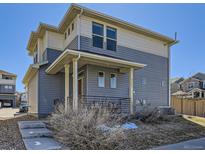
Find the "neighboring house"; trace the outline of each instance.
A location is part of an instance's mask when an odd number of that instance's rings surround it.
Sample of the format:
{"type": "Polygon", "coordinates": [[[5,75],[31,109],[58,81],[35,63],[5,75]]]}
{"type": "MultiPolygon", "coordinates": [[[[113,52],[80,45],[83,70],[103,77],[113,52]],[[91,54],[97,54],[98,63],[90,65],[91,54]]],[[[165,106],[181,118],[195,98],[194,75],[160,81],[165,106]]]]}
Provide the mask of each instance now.
{"type": "Polygon", "coordinates": [[[15,97],[16,85],[16,77],[18,77],[14,74],[1,70],[0,71],[0,108],[5,107],[15,107],[16,105],[15,97]]]}
{"type": "Polygon", "coordinates": [[[22,92],[21,94],[20,92],[20,101],[23,102],[27,102],[27,97],[26,92],[22,92]]]}
{"type": "Polygon", "coordinates": [[[177,86],[180,87],[177,92],[175,91],[174,90],[172,94],[175,95],[187,97],[192,98],[205,98],[205,74],[201,73],[198,73],[188,78],[183,80],[183,81],[177,83],[177,86]],[[179,92],[180,91],[182,92],[179,92]]]}
{"type": "Polygon", "coordinates": [[[24,77],[23,82],[26,86],[28,102],[31,107],[29,112],[42,116],[47,115],[53,111],[54,103],[55,99],[65,99],[65,109],[72,108],[77,111],[79,106],[103,100],[109,100],[120,103],[122,111],[133,114],[139,108],[137,105],[138,100],[142,100],[151,107],[162,106],[169,106],[169,56],[170,46],[177,42],[170,38],[160,34],[121,20],[80,6],[73,3],[60,23],[58,27],[53,26],[41,23],[36,31],[31,33],[27,48],[29,52],[29,55],[33,57],[33,64],[30,65],[24,77]]]}
{"type": "Polygon", "coordinates": [[[181,90],[181,87],[180,82],[181,82],[185,79],[183,78],[173,78],[175,79],[171,79],[171,93],[174,93],[181,90]]]}

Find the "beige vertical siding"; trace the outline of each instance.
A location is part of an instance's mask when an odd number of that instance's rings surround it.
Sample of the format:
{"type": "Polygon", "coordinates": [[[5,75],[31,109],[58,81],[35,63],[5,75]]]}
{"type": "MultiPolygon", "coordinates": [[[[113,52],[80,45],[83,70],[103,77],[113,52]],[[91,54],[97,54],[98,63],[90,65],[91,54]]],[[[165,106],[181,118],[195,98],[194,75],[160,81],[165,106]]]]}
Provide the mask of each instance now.
{"type": "Polygon", "coordinates": [[[47,43],[49,44],[47,44],[48,48],[60,50],[63,50],[64,48],[63,46],[64,44],[63,40],[64,41],[63,35],[58,33],[51,32],[47,32],[48,36],[48,38],[47,43]]]}
{"type": "Polygon", "coordinates": [[[32,113],[38,113],[38,71],[32,78],[29,83],[28,86],[28,102],[30,106],[29,112],[32,113]]]}
{"type": "MultiPolygon", "coordinates": [[[[168,47],[164,45],[164,42],[146,36],[118,27],[100,21],[89,17],[81,16],[80,21],[81,27],[80,31],[81,35],[87,37],[92,38],[92,23],[93,21],[96,22],[103,24],[105,26],[109,26],[113,27],[117,29],[117,44],[121,46],[127,47],[133,49],[138,50],[149,53],[157,55],[164,57],[168,57],[168,47]]],[[[106,31],[104,31],[104,35],[106,35],[106,31]]]]}
{"type": "MultiPolygon", "coordinates": [[[[65,48],[70,44],[73,39],[75,39],[75,38],[77,35],[77,22],[76,18],[71,22],[70,26],[69,24],[66,30],[66,32],[69,27],[70,29],[70,34],[71,35],[67,36],[66,40],[64,39],[64,48],[65,48]],[[72,28],[71,25],[73,22],[74,24],[74,28],[73,32],[72,29],[70,28],[72,28]]],[[[62,37],[64,38],[64,36],[62,37]]]]}

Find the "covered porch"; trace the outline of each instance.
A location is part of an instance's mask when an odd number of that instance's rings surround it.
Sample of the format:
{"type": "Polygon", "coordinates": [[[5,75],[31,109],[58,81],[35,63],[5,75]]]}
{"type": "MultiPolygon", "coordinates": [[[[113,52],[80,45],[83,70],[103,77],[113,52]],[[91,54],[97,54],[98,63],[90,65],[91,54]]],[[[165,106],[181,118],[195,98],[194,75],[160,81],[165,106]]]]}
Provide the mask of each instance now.
{"type": "Polygon", "coordinates": [[[115,58],[88,52],[72,50],[67,49],[47,68],[46,72],[49,74],[55,74],[59,72],[65,72],[65,112],[67,112],[70,108],[77,112],[80,105],[87,105],[91,102],[95,104],[101,102],[102,105],[111,106],[116,109],[119,104],[122,108],[124,103],[129,104],[129,113],[134,114],[134,71],[142,68],[147,65],[115,58]],[[85,80],[82,80],[83,73],[87,77],[89,73],[88,66],[93,66],[106,68],[113,69],[117,72],[123,74],[128,74],[128,93],[127,97],[118,97],[112,96],[114,97],[107,96],[105,90],[101,90],[100,95],[88,95],[88,90],[94,90],[89,85],[88,81],[93,80],[88,78],[85,80]],[[104,103],[106,102],[112,102],[110,103],[104,103]]]}

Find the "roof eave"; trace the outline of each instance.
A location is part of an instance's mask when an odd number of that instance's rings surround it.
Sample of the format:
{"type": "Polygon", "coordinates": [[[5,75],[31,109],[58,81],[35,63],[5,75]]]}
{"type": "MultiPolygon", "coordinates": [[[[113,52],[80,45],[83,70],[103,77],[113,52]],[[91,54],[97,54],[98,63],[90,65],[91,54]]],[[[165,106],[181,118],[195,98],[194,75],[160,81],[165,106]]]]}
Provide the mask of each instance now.
{"type": "Polygon", "coordinates": [[[29,78],[32,76],[31,72],[32,74],[33,70],[37,70],[39,67],[39,66],[35,64],[31,64],[28,69],[22,81],[23,84],[27,84],[29,82],[29,78]]]}

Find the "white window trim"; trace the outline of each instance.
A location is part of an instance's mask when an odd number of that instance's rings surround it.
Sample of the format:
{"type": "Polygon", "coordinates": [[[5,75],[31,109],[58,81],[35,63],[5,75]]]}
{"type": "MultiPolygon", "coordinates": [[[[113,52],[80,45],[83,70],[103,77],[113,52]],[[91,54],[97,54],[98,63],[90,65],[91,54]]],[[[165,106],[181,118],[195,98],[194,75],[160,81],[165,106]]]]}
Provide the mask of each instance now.
{"type": "MultiPolygon", "coordinates": [[[[105,36],[106,34],[105,34],[105,30],[107,30],[105,29],[106,27],[105,25],[94,21],[92,22],[92,28],[93,28],[93,24],[98,24],[103,26],[103,34],[101,35],[93,33],[93,29],[92,29],[92,39],[93,39],[93,36],[98,36],[98,37],[101,37],[103,39],[103,47],[101,49],[104,49],[105,36]]],[[[99,47],[92,46],[96,48],[99,48],[99,47]]],[[[92,40],[93,41],[93,40],[92,40]]]]}
{"type": "Polygon", "coordinates": [[[110,73],[109,80],[110,78],[110,88],[112,89],[116,89],[117,87],[117,73],[110,73]],[[116,84],[115,82],[116,86],[115,87],[111,87],[111,74],[114,74],[116,79],[116,84]]]}
{"type": "MultiPolygon", "coordinates": [[[[103,26],[106,27],[105,30],[105,34],[106,46],[106,50],[108,50],[107,47],[107,39],[114,41],[116,41],[116,50],[114,51],[117,51],[117,28],[116,28],[109,26],[105,25],[107,26],[103,26]],[[108,37],[107,36],[107,28],[114,29],[116,30],[116,39],[115,39],[108,37]]],[[[111,49],[110,51],[112,51],[111,49]]]]}
{"type": "Polygon", "coordinates": [[[104,71],[98,71],[97,78],[98,87],[101,88],[105,88],[105,72],[104,71]],[[104,86],[99,86],[99,73],[102,72],[104,75],[104,86]]]}

